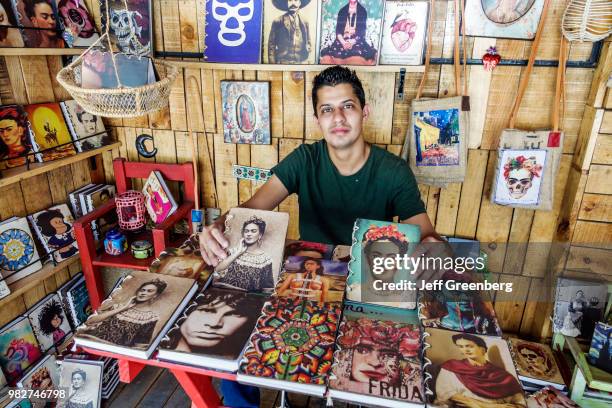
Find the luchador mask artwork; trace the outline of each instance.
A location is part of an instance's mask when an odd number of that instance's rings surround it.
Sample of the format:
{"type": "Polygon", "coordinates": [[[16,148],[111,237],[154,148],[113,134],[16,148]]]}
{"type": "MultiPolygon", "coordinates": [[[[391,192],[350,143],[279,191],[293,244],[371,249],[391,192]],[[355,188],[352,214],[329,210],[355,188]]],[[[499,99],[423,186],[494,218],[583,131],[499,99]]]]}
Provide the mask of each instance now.
{"type": "Polygon", "coordinates": [[[84,8],[78,6],[78,2],[72,1],[68,1],[64,3],[60,3],[59,11],[62,16],[65,16],[65,22],[69,27],[72,33],[77,36],[83,38],[90,38],[95,32],[95,28],[91,19],[87,12],[84,8]]]}
{"type": "Polygon", "coordinates": [[[212,0],[213,18],[221,23],[218,35],[219,42],[225,46],[232,47],[236,47],[242,45],[246,39],[245,26],[245,22],[252,20],[254,13],[254,1],[251,0],[232,6],[220,0],[212,0]]]}

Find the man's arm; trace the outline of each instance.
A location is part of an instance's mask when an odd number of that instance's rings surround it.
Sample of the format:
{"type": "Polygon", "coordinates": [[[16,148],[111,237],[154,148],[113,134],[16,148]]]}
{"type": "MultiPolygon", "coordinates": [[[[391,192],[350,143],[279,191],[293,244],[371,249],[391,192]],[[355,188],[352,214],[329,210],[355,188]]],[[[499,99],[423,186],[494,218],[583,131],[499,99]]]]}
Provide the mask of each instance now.
{"type": "MultiPolygon", "coordinates": [[[[201,252],[204,259],[207,264],[214,266],[227,257],[226,250],[229,244],[223,233],[223,229],[227,213],[225,213],[213,224],[204,228],[199,238],[201,252]]],[[[289,194],[288,190],[276,175],[272,175],[260,189],[248,200],[238,207],[264,210],[272,210],[278,206],[289,194]]]]}

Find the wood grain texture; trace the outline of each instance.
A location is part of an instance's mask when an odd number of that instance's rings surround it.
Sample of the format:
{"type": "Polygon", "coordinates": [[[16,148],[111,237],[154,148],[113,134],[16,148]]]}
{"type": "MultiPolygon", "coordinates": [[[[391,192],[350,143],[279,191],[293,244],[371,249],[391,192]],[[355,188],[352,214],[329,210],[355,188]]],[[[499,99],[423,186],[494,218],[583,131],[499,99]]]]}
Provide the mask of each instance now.
{"type": "Polygon", "coordinates": [[[588,178],[586,185],[585,192],[589,193],[604,194],[612,194],[612,183],[609,181],[612,180],[612,166],[602,165],[592,165],[590,168],[588,178]]]}
{"type": "Polygon", "coordinates": [[[612,135],[600,134],[596,138],[595,146],[591,162],[594,164],[601,164],[612,165],[612,135]]]}
{"type": "Polygon", "coordinates": [[[579,214],[578,217],[582,220],[605,222],[612,223],[612,195],[592,194],[588,193],[583,196],[579,214]]]}
{"type": "Polygon", "coordinates": [[[300,139],[304,139],[304,120],[305,86],[305,72],[283,72],[283,114],[284,118],[290,118],[290,120],[283,120],[283,133],[282,137],[287,138],[300,139]]]}

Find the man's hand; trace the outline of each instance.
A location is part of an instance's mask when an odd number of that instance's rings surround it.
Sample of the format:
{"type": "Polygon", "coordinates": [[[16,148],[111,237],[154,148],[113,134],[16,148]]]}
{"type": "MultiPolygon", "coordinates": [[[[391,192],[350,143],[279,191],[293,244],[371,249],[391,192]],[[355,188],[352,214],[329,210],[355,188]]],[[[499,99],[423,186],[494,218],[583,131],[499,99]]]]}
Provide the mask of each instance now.
{"type": "Polygon", "coordinates": [[[217,266],[219,262],[227,258],[227,254],[226,250],[229,244],[228,240],[224,237],[222,229],[225,222],[220,220],[226,217],[222,217],[210,226],[205,227],[199,235],[199,241],[202,257],[208,265],[217,266]]]}

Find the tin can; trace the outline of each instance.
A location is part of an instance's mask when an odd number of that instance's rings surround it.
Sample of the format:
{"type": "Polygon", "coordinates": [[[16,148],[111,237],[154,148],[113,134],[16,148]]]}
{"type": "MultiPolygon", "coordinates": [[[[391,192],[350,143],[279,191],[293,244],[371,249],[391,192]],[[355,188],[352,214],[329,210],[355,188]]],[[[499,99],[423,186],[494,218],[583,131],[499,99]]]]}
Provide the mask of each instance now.
{"type": "Polygon", "coordinates": [[[131,246],[131,252],[134,258],[139,259],[144,259],[148,258],[153,255],[153,247],[151,243],[146,240],[140,240],[132,243],[131,246]]]}
{"type": "Polygon", "coordinates": [[[114,256],[124,254],[127,250],[127,240],[124,234],[120,230],[116,229],[111,229],[106,235],[104,240],[104,244],[105,252],[110,255],[114,256]]]}

